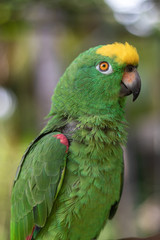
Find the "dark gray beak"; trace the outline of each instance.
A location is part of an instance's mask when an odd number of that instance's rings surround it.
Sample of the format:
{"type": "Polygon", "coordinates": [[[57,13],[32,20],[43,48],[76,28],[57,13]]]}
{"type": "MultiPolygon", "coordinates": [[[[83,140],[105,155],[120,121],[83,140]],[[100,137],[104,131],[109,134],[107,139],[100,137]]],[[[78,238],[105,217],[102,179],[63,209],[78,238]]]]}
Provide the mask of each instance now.
{"type": "Polygon", "coordinates": [[[125,68],[125,70],[121,83],[120,95],[121,97],[126,96],[132,94],[133,94],[133,101],[135,101],[139,95],[141,88],[141,80],[138,72],[137,71],[136,67],[129,65],[125,68]]]}

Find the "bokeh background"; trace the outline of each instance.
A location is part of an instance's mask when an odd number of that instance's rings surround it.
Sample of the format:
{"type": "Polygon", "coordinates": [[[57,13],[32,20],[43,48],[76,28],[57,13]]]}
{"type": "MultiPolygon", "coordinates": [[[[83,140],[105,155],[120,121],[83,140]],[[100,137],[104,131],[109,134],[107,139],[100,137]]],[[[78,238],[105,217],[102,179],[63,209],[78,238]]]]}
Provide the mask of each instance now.
{"type": "Polygon", "coordinates": [[[126,0],[45,0],[41,1],[31,0],[0,0],[0,7],[0,240],[9,240],[10,198],[14,175],[19,162],[27,146],[36,136],[45,124],[44,117],[48,114],[50,107],[50,99],[57,82],[70,62],[81,52],[93,46],[117,41],[122,42],[128,41],[136,47],[140,56],[139,72],[142,80],[142,91],[136,102],[132,103],[132,98],[128,96],[126,111],[126,115],[130,126],[127,146],[124,150],[125,156],[125,181],[123,195],[115,218],[105,227],[98,240],[134,236],[145,237],[160,232],[160,207],[159,203],[160,197],[160,2],[155,0],[136,0],[132,1],[126,0]]]}

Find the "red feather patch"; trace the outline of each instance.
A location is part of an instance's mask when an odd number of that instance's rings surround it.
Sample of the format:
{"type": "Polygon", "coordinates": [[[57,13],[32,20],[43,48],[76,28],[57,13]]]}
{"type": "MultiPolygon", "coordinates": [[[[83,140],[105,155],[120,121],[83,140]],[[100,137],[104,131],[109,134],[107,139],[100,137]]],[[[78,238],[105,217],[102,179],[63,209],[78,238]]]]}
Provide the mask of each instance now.
{"type": "Polygon", "coordinates": [[[53,137],[57,137],[56,138],[61,140],[59,141],[67,147],[66,152],[67,153],[68,152],[69,144],[68,140],[65,135],[61,134],[56,134],[58,135],[53,135],[53,137]]]}
{"type": "Polygon", "coordinates": [[[32,240],[33,233],[35,229],[35,227],[34,225],[31,235],[26,237],[26,240],[32,240]]]}

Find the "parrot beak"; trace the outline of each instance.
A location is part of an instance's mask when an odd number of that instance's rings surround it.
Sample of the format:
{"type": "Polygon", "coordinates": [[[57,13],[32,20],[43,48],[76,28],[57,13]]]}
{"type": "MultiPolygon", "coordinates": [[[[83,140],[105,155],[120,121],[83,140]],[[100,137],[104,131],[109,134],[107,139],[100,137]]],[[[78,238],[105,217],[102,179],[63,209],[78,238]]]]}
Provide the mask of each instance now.
{"type": "Polygon", "coordinates": [[[122,78],[121,84],[120,95],[121,97],[126,96],[132,94],[133,94],[133,100],[134,102],[137,98],[140,92],[141,86],[141,80],[138,72],[137,71],[136,67],[132,66],[133,65],[128,65],[125,69],[125,71],[122,78]]]}

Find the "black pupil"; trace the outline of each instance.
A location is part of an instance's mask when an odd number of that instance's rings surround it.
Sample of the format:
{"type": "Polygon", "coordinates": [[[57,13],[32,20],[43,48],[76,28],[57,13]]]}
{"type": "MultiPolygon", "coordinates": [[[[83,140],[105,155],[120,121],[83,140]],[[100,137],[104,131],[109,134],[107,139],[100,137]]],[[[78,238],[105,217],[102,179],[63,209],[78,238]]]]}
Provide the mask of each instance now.
{"type": "Polygon", "coordinates": [[[102,71],[106,71],[108,67],[107,63],[103,63],[101,66],[102,70],[101,68],[102,71]],[[106,69],[103,69],[104,68],[106,69]]]}

